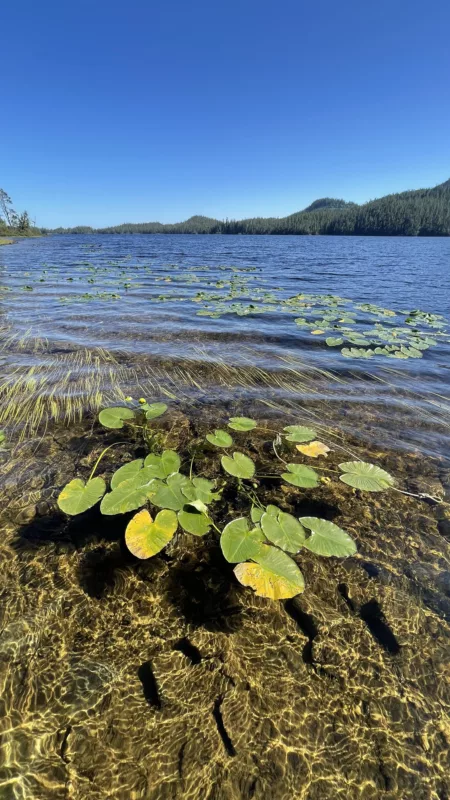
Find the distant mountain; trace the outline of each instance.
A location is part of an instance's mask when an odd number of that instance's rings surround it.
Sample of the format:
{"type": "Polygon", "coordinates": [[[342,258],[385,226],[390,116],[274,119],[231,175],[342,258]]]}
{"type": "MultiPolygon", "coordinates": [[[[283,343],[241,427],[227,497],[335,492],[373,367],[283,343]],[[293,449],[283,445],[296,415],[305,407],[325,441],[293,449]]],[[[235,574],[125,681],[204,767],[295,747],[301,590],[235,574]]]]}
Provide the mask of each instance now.
{"type": "Polygon", "coordinates": [[[283,218],[256,218],[237,221],[231,220],[221,221],[203,216],[194,216],[181,223],[163,224],[158,222],[140,223],[126,223],[122,225],[94,230],[89,228],[59,229],[53,233],[70,232],[124,233],[249,234],[290,235],[372,235],[395,236],[450,236],[450,179],[432,189],[420,189],[393,194],[359,205],[339,199],[323,198],[315,201],[305,209],[283,218]]]}

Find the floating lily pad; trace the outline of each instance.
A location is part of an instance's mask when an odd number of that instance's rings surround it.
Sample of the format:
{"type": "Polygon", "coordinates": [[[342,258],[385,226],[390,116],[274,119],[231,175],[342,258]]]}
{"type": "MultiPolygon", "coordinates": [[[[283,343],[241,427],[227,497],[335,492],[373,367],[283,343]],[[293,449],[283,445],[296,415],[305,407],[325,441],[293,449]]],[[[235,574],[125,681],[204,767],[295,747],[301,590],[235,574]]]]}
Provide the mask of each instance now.
{"type": "Polygon", "coordinates": [[[213,434],[207,434],[206,437],[207,441],[216,446],[222,448],[227,448],[233,445],[233,440],[231,436],[227,431],[220,429],[216,429],[213,434]]]}
{"type": "Polygon", "coordinates": [[[100,508],[102,514],[109,515],[123,514],[136,509],[143,505],[147,501],[149,489],[154,480],[146,474],[146,470],[143,469],[133,477],[122,482],[111,492],[104,496],[100,508]]]}
{"type": "Polygon", "coordinates": [[[250,418],[246,417],[231,417],[229,420],[228,426],[234,430],[242,432],[248,431],[252,430],[257,427],[256,421],[250,418]]]}
{"type": "Polygon", "coordinates": [[[261,527],[267,539],[285,551],[292,553],[297,553],[301,548],[306,536],[304,528],[296,518],[290,514],[279,510],[277,514],[265,513],[261,519],[261,527]]]}
{"type": "Polygon", "coordinates": [[[266,545],[261,545],[262,551],[258,556],[258,563],[240,563],[235,567],[234,572],[239,582],[245,586],[249,586],[254,590],[256,595],[272,599],[289,599],[304,591],[304,579],[300,570],[293,560],[284,552],[276,548],[266,545]]]}
{"type": "Polygon", "coordinates": [[[168,407],[165,403],[158,402],[156,403],[146,404],[142,406],[142,407],[145,412],[146,419],[150,421],[159,417],[164,414],[168,407]]]}
{"type": "Polygon", "coordinates": [[[289,463],[287,466],[288,472],[283,473],[281,476],[286,482],[294,486],[302,488],[313,488],[318,485],[319,475],[311,468],[302,464],[289,463]]]}
{"type": "Polygon", "coordinates": [[[181,464],[180,458],[176,451],[170,450],[166,450],[160,455],[153,453],[149,454],[145,459],[144,466],[153,477],[163,479],[169,476],[170,474],[178,472],[181,464]]]}
{"type": "Polygon", "coordinates": [[[180,511],[186,503],[187,498],[182,490],[190,486],[190,482],[187,477],[179,473],[175,473],[168,476],[166,482],[156,479],[152,482],[150,491],[148,495],[151,503],[159,507],[173,510],[180,511]]]}
{"type": "Polygon", "coordinates": [[[124,481],[134,477],[140,472],[143,466],[143,459],[137,459],[123,465],[123,466],[116,470],[111,479],[111,488],[114,489],[118,487],[124,481]]]}
{"type": "Polygon", "coordinates": [[[353,540],[343,529],[331,522],[322,519],[311,517],[302,517],[299,521],[303,526],[311,531],[311,535],[306,539],[303,546],[315,554],[328,557],[334,556],[339,557],[347,557],[355,554],[357,548],[353,540]]]}
{"type": "Polygon", "coordinates": [[[177,517],[174,511],[168,510],[160,511],[153,520],[148,510],[143,509],[134,516],[127,526],[125,536],[125,541],[128,548],[132,554],[141,559],[147,559],[159,553],[172,539],[177,529],[178,525],[177,517]]]}
{"type": "Polygon", "coordinates": [[[337,346],[339,346],[343,344],[344,340],[342,337],[327,337],[325,341],[327,345],[332,347],[337,346]]]}
{"type": "Polygon", "coordinates": [[[201,477],[194,477],[191,481],[185,484],[182,489],[184,495],[190,502],[199,501],[207,505],[220,498],[220,492],[215,492],[215,482],[201,477]]]}
{"type": "Polygon", "coordinates": [[[250,514],[252,522],[256,524],[260,522],[262,515],[265,513],[263,509],[253,505],[251,508],[251,510],[250,514]]]}
{"type": "Polygon", "coordinates": [[[232,458],[228,456],[223,456],[221,459],[222,466],[225,471],[235,477],[242,479],[249,479],[253,477],[255,472],[255,466],[253,461],[249,457],[242,453],[238,452],[234,452],[232,458]]]}
{"type": "Polygon", "coordinates": [[[314,429],[299,425],[290,425],[292,426],[287,426],[283,429],[286,434],[286,440],[294,442],[307,442],[315,438],[316,432],[314,429]]]}
{"type": "Polygon", "coordinates": [[[97,477],[90,480],[86,483],[81,479],[75,479],[69,482],[61,491],[57,499],[57,503],[60,509],[67,514],[73,516],[82,513],[95,505],[103,496],[106,490],[106,485],[104,479],[97,477]]]}
{"type": "Polygon", "coordinates": [[[193,504],[186,504],[178,514],[178,522],[185,531],[196,536],[203,536],[210,531],[211,523],[207,515],[202,510],[195,508],[193,504]]]}
{"type": "Polygon", "coordinates": [[[327,456],[328,452],[330,452],[330,448],[325,444],[321,442],[316,440],[309,443],[310,444],[299,445],[301,444],[296,445],[296,449],[305,455],[312,458],[316,458],[320,456],[327,456]]]}
{"type": "Polygon", "coordinates": [[[233,563],[244,561],[251,558],[254,559],[258,554],[264,541],[264,536],[260,528],[256,528],[249,530],[247,519],[242,517],[234,520],[226,525],[221,534],[220,543],[223,554],[225,558],[228,562],[233,563]]]}
{"type": "Polygon", "coordinates": [[[99,415],[99,422],[105,427],[115,429],[119,429],[123,427],[125,421],[133,419],[135,415],[134,411],[125,407],[111,407],[102,410],[99,415]]]}
{"type": "Polygon", "coordinates": [[[395,483],[394,479],[388,472],[377,466],[369,463],[358,461],[339,463],[339,468],[345,473],[340,476],[341,481],[355,488],[372,492],[383,491],[392,487],[395,483]]]}

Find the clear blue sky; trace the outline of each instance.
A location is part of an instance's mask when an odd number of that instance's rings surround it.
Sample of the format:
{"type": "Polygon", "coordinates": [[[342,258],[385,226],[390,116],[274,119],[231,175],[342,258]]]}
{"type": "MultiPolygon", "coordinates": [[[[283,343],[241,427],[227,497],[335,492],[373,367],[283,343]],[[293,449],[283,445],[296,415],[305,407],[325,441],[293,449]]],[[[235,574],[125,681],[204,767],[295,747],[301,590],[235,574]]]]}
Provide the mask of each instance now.
{"type": "Polygon", "coordinates": [[[222,218],[292,213],[320,196],[335,196],[359,202],[393,191],[433,185],[450,177],[450,0],[277,0],[165,0],[161,3],[148,0],[23,0],[1,4],[0,185],[10,193],[18,209],[27,208],[40,225],[113,224],[125,221],[178,221],[196,213],[222,218]]]}

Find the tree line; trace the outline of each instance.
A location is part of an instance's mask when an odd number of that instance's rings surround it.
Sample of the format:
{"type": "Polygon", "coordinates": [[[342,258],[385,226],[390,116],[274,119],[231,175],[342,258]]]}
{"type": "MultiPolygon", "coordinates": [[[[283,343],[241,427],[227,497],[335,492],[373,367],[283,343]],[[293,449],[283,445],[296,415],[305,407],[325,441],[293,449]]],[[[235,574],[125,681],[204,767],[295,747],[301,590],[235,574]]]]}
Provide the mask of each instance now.
{"type": "Polygon", "coordinates": [[[30,217],[27,211],[18,212],[14,209],[11,198],[5,190],[0,188],[0,234],[4,233],[11,234],[18,233],[23,234],[29,232],[32,227],[30,217]]]}

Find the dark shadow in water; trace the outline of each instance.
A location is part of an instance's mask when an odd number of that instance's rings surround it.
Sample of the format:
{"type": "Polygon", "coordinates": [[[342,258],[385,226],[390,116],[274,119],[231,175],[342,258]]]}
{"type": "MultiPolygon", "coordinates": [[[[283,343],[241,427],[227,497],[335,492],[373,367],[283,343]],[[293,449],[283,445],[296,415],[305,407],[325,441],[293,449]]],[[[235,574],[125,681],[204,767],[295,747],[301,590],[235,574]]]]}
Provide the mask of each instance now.
{"type": "Polygon", "coordinates": [[[355,613],[355,605],[353,601],[350,597],[347,585],[344,583],[340,583],[337,588],[338,591],[344,600],[351,612],[355,613]]]}
{"type": "Polygon", "coordinates": [[[386,621],[382,610],[377,601],[373,599],[360,607],[359,613],[361,618],[365,623],[369,629],[372,635],[385,651],[392,655],[398,654],[400,650],[400,646],[392,630],[386,621]]]}
{"type": "Polygon", "coordinates": [[[213,714],[217,727],[218,732],[222,740],[225,749],[228,755],[232,757],[236,755],[236,752],[232,741],[225,727],[220,707],[223,701],[223,696],[221,695],[215,699],[213,714]]]}
{"type": "Polygon", "coordinates": [[[206,555],[206,561],[195,559],[174,565],[170,572],[168,587],[168,597],[170,601],[184,617],[187,623],[213,631],[222,631],[231,632],[237,630],[240,624],[241,607],[236,594],[237,585],[231,568],[224,559],[219,547],[211,544],[206,555]]]}
{"type": "Polygon", "coordinates": [[[154,708],[161,709],[162,703],[158,687],[155,676],[153,672],[151,662],[147,661],[140,666],[137,673],[142,685],[144,697],[148,704],[154,708]]]}
{"type": "Polygon", "coordinates": [[[302,657],[305,664],[312,665],[314,662],[312,650],[314,640],[318,634],[318,630],[313,616],[303,611],[298,600],[294,599],[285,602],[285,610],[294,621],[303,634],[308,637],[308,641],[305,645],[302,652],[302,657]]]}
{"type": "Polygon", "coordinates": [[[106,595],[110,589],[114,587],[117,571],[125,567],[136,563],[136,559],[124,548],[111,551],[104,547],[100,546],[99,547],[86,553],[81,562],[78,573],[78,577],[81,588],[92,598],[100,599],[106,595]]]}
{"type": "Polygon", "coordinates": [[[173,649],[180,652],[189,659],[192,665],[200,663],[202,659],[201,653],[197,647],[191,643],[187,637],[183,637],[174,645],[173,649]]]}
{"type": "Polygon", "coordinates": [[[295,509],[292,513],[297,517],[308,516],[316,517],[330,521],[333,521],[341,512],[337,506],[332,504],[311,499],[306,498],[295,505],[295,509]]]}
{"type": "Polygon", "coordinates": [[[19,552],[34,552],[37,548],[50,544],[56,545],[61,552],[82,549],[86,544],[94,542],[114,542],[120,540],[127,524],[132,515],[103,516],[97,507],[75,517],[68,518],[60,512],[44,517],[37,518],[19,529],[13,542],[13,547],[19,552]]]}

